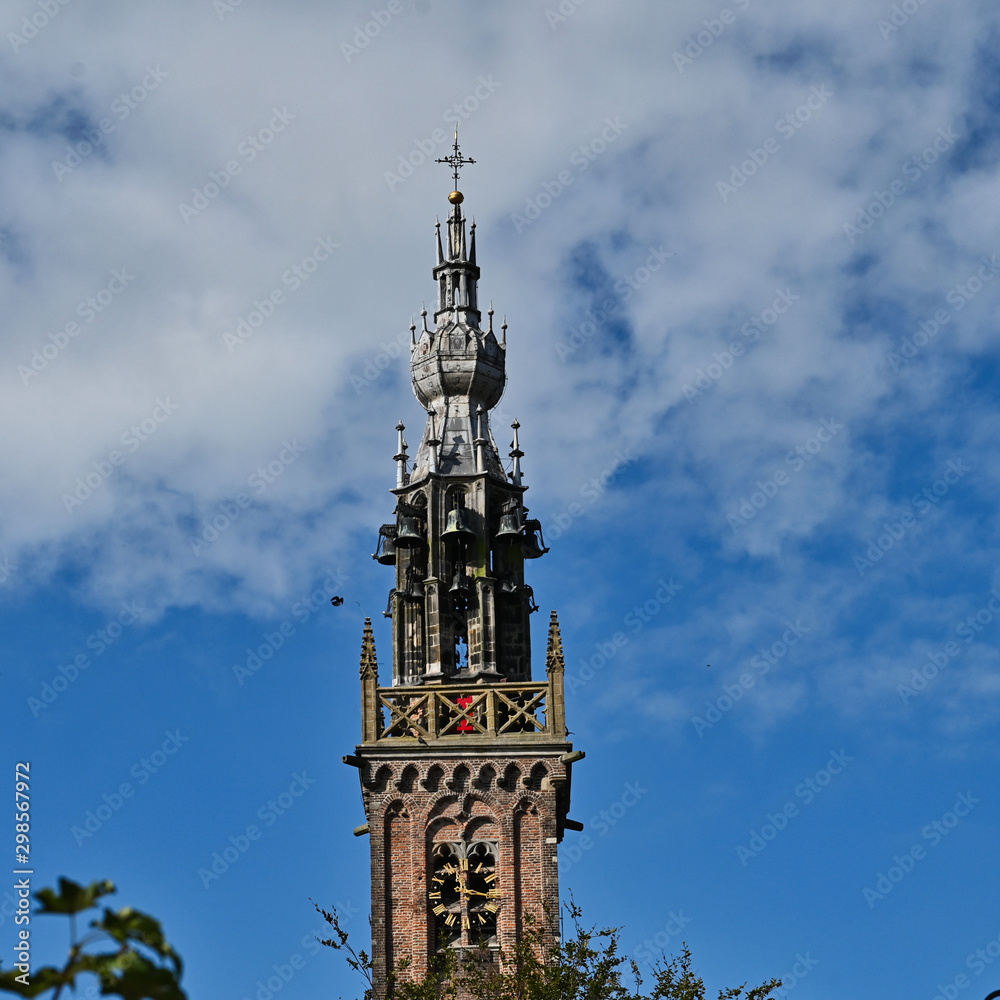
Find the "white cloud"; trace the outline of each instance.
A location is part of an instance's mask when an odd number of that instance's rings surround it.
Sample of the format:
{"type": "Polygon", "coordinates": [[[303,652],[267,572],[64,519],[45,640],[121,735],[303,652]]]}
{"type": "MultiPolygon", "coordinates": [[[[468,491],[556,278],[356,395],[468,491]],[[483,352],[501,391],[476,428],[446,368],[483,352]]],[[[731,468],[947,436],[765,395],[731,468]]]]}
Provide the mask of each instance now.
{"type": "MultiPolygon", "coordinates": [[[[432,220],[446,208],[447,171],[428,160],[447,151],[455,102],[463,103],[462,146],[477,159],[461,181],[478,222],[482,296],[510,318],[510,384],[494,432],[503,449],[513,415],[518,416],[534,506],[556,514],[626,444],[634,449],[643,484],[628,487],[637,519],[670,509],[671,546],[697,534],[711,540],[720,586],[713,612],[724,618],[755,613],[729,567],[742,557],[772,563],[778,576],[767,600],[788,615],[817,597],[816,576],[837,579],[836,617],[869,594],[869,581],[854,576],[851,557],[892,513],[950,457],[966,453],[975,467],[945,536],[929,530],[897,563],[897,574],[953,544],[967,546],[977,574],[995,561],[995,532],[984,538],[972,499],[995,483],[996,450],[984,391],[958,405],[953,390],[995,346],[996,294],[985,286],[900,373],[885,357],[998,247],[993,163],[958,173],[959,158],[991,141],[979,130],[982,44],[997,18],[980,10],[925,7],[884,40],[876,23],[885,12],[864,3],[784,3],[749,7],[680,73],[671,55],[702,28],[702,12],[589,3],[553,27],[543,9],[409,3],[349,62],[342,51],[369,13],[321,4],[240,5],[220,19],[210,3],[189,0],[168,6],[71,5],[9,59],[3,72],[0,279],[4,302],[0,545],[24,567],[21,582],[70,564],[87,568],[82,594],[110,606],[141,593],[154,608],[188,604],[266,614],[328,566],[348,563],[358,533],[374,533],[373,497],[388,511],[394,422],[403,414],[411,441],[421,433],[402,359],[359,390],[352,382],[432,296],[432,220]],[[725,515],[828,417],[846,429],[738,533],[725,515]],[[202,553],[192,552],[191,536],[293,438],[305,446],[293,465],[202,553]],[[61,496],[121,446],[123,435],[169,397],[178,407],[80,507],[69,513],[61,496]],[[640,267],[653,246],[672,255],[565,361],[556,349],[617,282],[640,267]],[[51,164],[101,119],[150,72],[162,79],[69,174],[58,179],[51,164]],[[223,337],[276,289],[286,298],[243,344],[229,351],[223,337]],[[17,371],[74,319],[82,329],[26,386],[17,371]],[[296,291],[281,279],[321,238],[340,245],[296,291]],[[87,324],[77,307],[107,286],[116,268],[137,277],[87,324]],[[897,179],[904,188],[852,243],[843,229],[897,179]],[[682,389],[736,342],[746,350],[690,402],[682,389]],[[566,170],[571,180],[520,233],[512,217],[566,170]],[[739,331],[785,291],[796,301],[754,340],[739,331]],[[391,189],[384,175],[427,143],[426,161],[391,189]],[[791,135],[776,125],[805,106],[818,87],[830,92],[791,135]],[[918,159],[949,128],[959,136],[932,162],[918,159]],[[717,186],[738,168],[748,176],[724,201],[717,186]],[[199,188],[206,204],[186,222],[181,210],[199,188]],[[752,173],[740,166],[769,142],[772,150],[752,173]],[[623,124],[598,152],[607,120],[623,124]]],[[[803,693],[797,680],[772,699],[767,719],[799,710],[803,693]]],[[[628,509],[611,500],[592,515],[610,518],[628,509]]],[[[16,25],[32,4],[19,4],[4,26],[16,25]]]]}

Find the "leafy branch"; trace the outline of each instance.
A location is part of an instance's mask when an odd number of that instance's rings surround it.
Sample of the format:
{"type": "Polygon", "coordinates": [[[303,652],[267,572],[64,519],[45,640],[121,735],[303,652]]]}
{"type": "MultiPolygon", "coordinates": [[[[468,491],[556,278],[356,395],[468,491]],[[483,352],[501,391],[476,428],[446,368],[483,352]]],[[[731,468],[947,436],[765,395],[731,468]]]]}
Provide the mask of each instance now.
{"type": "Polygon", "coordinates": [[[61,969],[51,965],[28,973],[16,969],[0,972],[0,991],[27,997],[35,997],[53,989],[51,1000],[60,1000],[66,987],[75,991],[77,976],[89,973],[99,977],[102,996],[117,996],[127,1000],[188,1000],[179,983],[183,963],[166,938],[158,920],[128,906],[116,911],[105,908],[101,918],[89,921],[90,930],[77,941],[76,914],[96,907],[99,899],[117,891],[112,882],[105,880],[84,887],[66,878],[59,878],[59,893],[48,887],[34,895],[40,903],[35,913],[66,915],[70,921],[70,948],[66,963],[61,969]],[[85,950],[97,943],[109,941],[118,946],[110,951],[85,950]]]}
{"type": "MultiPolygon", "coordinates": [[[[398,1000],[454,1000],[459,997],[481,1000],[706,1000],[705,982],[692,969],[692,954],[685,943],[679,955],[652,965],[649,992],[643,992],[644,979],[636,960],[620,953],[620,928],[585,927],[579,907],[572,900],[564,906],[574,933],[566,940],[553,943],[542,927],[525,915],[526,930],[510,953],[450,948],[432,957],[427,974],[418,980],[407,975],[411,960],[403,959],[389,973],[383,989],[375,991],[372,960],[365,951],[355,952],[335,913],[316,908],[334,929],[334,937],[320,942],[344,952],[349,966],[366,980],[365,1000],[383,996],[398,1000]]],[[[746,991],[746,985],[718,991],[719,1000],[766,1000],[782,983],[774,979],[746,991]]]]}

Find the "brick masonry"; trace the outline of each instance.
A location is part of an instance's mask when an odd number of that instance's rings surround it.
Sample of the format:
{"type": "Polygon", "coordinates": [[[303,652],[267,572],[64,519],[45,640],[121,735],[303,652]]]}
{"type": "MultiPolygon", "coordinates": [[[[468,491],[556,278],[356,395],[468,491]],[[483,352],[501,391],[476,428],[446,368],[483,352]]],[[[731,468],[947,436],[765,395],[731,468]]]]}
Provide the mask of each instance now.
{"type": "Polygon", "coordinates": [[[559,901],[557,843],[561,836],[567,796],[568,766],[559,760],[568,745],[564,744],[548,754],[441,757],[440,751],[385,760],[359,746],[363,795],[371,842],[372,917],[374,980],[384,984],[386,972],[404,958],[411,960],[407,978],[423,976],[436,946],[436,921],[428,901],[431,848],[437,842],[494,840],[499,843],[496,887],[501,891],[497,926],[499,948],[508,953],[523,933],[528,913],[553,941],[558,932],[559,901]]]}

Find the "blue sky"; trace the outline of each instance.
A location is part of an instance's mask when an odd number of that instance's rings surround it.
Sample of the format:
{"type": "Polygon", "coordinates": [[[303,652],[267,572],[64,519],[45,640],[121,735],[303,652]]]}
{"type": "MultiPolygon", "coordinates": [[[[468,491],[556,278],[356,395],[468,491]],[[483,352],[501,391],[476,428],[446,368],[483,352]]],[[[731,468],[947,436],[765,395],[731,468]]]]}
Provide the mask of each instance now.
{"type": "MultiPolygon", "coordinates": [[[[435,164],[461,120],[466,208],[477,220],[482,297],[509,319],[508,389],[492,420],[500,447],[517,417],[529,503],[553,551],[531,565],[537,675],[548,609],[558,609],[567,653],[568,722],[587,758],[575,768],[573,815],[587,826],[562,843],[562,882],[596,923],[622,925],[623,946],[641,960],[686,941],[712,987],[785,976],[793,998],[983,996],[1000,986],[997,898],[998,532],[998,37],[1000,16],[989,3],[644,2],[322,4],[68,2],[9,2],[0,22],[0,421],[0,645],[6,762],[32,762],[36,885],[111,877],[122,901],[158,915],[186,962],[191,997],[251,998],[286,966],[281,997],[360,994],[340,959],[310,945],[320,922],[308,899],[339,907],[358,945],[368,940],[368,842],[350,831],[364,821],[355,772],[340,762],[361,734],[357,666],[364,615],[373,616],[383,675],[389,674],[388,571],[371,561],[378,527],[391,514],[397,420],[415,442],[422,428],[403,349],[410,320],[433,295],[433,220],[447,210],[448,170],[435,164]],[[204,875],[233,842],[247,847],[216,879],[204,875]]],[[[62,951],[64,927],[34,923],[46,957],[62,951]]],[[[13,926],[0,891],[0,959],[9,966],[13,926]]]]}

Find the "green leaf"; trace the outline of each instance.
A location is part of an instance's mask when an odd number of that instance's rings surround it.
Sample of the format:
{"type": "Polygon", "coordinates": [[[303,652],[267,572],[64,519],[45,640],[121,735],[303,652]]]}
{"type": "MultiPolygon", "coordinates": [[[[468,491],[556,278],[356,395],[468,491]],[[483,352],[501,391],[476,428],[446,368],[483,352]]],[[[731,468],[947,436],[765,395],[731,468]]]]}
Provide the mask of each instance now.
{"type": "Polygon", "coordinates": [[[91,883],[86,889],[68,878],[60,877],[58,895],[52,888],[44,888],[35,894],[41,905],[38,909],[39,913],[73,914],[94,907],[98,898],[116,892],[115,886],[108,880],[91,883]]]}
{"type": "Polygon", "coordinates": [[[0,991],[7,992],[26,997],[34,997],[44,992],[57,987],[65,982],[72,984],[72,980],[67,978],[63,972],[52,967],[45,967],[34,971],[30,974],[28,987],[15,980],[19,973],[15,970],[0,973],[0,991]]]}
{"type": "Polygon", "coordinates": [[[180,958],[166,939],[160,923],[154,918],[128,906],[116,912],[105,908],[103,919],[92,921],[91,926],[106,933],[121,944],[126,945],[132,942],[143,944],[160,956],[170,961],[178,975],[182,972],[182,963],[180,958]]]}
{"type": "MultiPolygon", "coordinates": [[[[179,983],[182,965],[179,957],[167,940],[158,921],[145,913],[126,907],[116,911],[105,908],[101,918],[90,922],[91,927],[117,944],[117,949],[110,952],[87,952],[82,950],[97,941],[98,934],[88,934],[79,942],[72,945],[64,968],[44,967],[31,973],[29,985],[17,982],[17,969],[0,972],[0,991],[26,997],[35,997],[50,991],[61,997],[66,986],[76,989],[76,978],[82,974],[91,974],[99,978],[102,996],[117,996],[127,1000],[188,1000],[179,983]],[[172,968],[161,965],[159,959],[166,960],[172,968]]],[[[60,878],[58,892],[51,888],[42,889],[35,895],[40,904],[38,912],[72,915],[95,906],[98,899],[117,890],[107,879],[84,887],[69,879],[60,878]]]]}
{"type": "Polygon", "coordinates": [[[156,966],[135,952],[129,952],[127,962],[122,969],[120,975],[112,975],[102,976],[101,994],[107,996],[118,996],[128,1000],[187,1000],[186,994],[182,991],[173,972],[168,969],[156,966]]]}

